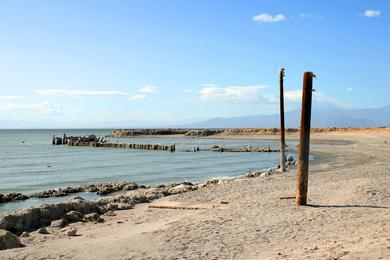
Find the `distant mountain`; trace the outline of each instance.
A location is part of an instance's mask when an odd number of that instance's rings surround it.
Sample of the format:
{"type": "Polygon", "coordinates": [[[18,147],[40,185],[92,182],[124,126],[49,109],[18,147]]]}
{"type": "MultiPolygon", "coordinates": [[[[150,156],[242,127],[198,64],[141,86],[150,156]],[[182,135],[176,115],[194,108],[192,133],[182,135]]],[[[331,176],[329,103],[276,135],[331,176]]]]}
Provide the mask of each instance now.
{"type": "MultiPolygon", "coordinates": [[[[390,127],[390,106],[385,106],[387,107],[368,109],[360,109],[350,110],[333,108],[325,109],[312,110],[311,126],[320,128],[331,127],[379,127],[383,126],[390,127]]],[[[193,124],[186,125],[185,128],[261,128],[278,128],[280,123],[279,114],[272,115],[259,115],[224,118],[215,118],[205,121],[193,124]]],[[[299,127],[300,121],[300,110],[295,110],[285,113],[285,126],[288,128],[295,128],[299,127]]]]}

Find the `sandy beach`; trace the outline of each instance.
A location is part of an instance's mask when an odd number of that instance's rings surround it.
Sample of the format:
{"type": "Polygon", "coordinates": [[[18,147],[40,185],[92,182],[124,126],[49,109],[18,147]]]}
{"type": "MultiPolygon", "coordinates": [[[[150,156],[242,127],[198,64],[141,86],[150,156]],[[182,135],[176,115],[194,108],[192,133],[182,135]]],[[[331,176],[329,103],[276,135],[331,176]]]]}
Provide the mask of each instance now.
{"type": "MultiPolygon", "coordinates": [[[[32,232],[30,237],[20,239],[27,247],[0,251],[0,259],[390,259],[390,133],[386,131],[379,132],[369,131],[357,133],[320,133],[312,135],[312,152],[315,158],[310,167],[308,199],[310,206],[297,207],[294,201],[296,167],[292,168],[289,172],[264,177],[244,178],[222,181],[218,184],[186,193],[162,198],[149,203],[136,205],[134,209],[117,211],[115,216],[103,216],[105,223],[78,222],[69,225],[77,230],[79,235],[74,237],[64,236],[60,230],[48,228],[51,234],[42,234],[32,232]],[[159,206],[173,206],[177,209],[158,208],[159,206]]],[[[265,138],[260,135],[254,138],[265,138]]],[[[297,137],[293,134],[289,139],[297,137]]]]}

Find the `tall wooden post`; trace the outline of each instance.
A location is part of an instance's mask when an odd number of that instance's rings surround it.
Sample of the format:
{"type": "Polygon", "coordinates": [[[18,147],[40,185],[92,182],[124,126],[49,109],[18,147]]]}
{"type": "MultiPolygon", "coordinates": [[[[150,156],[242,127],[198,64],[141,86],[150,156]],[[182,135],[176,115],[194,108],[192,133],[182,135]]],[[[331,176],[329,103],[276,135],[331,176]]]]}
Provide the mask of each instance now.
{"type": "Polygon", "coordinates": [[[309,160],[310,134],[311,113],[312,99],[312,82],[314,74],[311,72],[305,72],[303,82],[302,103],[301,118],[300,139],[298,155],[298,168],[296,185],[297,185],[296,203],[299,205],[306,205],[307,203],[308,180],[309,160]]]}
{"type": "Polygon", "coordinates": [[[285,134],[284,115],[284,92],[283,88],[284,68],[280,68],[279,72],[280,88],[280,144],[281,158],[280,163],[281,167],[281,171],[284,172],[286,171],[286,165],[285,146],[285,134]]]}

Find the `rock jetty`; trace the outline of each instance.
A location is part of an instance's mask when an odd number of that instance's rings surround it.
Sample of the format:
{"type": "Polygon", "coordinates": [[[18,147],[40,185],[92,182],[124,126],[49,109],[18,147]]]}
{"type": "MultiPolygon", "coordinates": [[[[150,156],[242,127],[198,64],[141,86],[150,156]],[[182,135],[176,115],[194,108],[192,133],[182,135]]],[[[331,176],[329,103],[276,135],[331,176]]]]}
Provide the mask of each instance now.
{"type": "Polygon", "coordinates": [[[119,129],[114,131],[109,135],[106,136],[109,137],[129,137],[139,136],[160,135],[176,135],[185,134],[189,131],[188,130],[182,129],[175,129],[170,128],[166,129],[119,129]]]}
{"type": "Polygon", "coordinates": [[[0,203],[13,202],[18,201],[22,201],[28,199],[29,197],[20,193],[16,193],[2,194],[0,192],[0,203]]]}
{"type": "Polygon", "coordinates": [[[94,142],[88,142],[74,141],[70,141],[66,144],[69,146],[82,146],[95,147],[114,148],[135,149],[149,150],[153,150],[168,151],[173,152],[177,149],[176,148],[175,144],[171,145],[155,144],[135,144],[121,143],[123,144],[115,143],[110,143],[104,142],[106,143],[94,142]]]}
{"type": "Polygon", "coordinates": [[[269,147],[256,147],[248,146],[236,148],[225,148],[221,146],[217,145],[213,145],[209,150],[209,151],[216,152],[280,152],[280,149],[276,149],[269,147]]]}

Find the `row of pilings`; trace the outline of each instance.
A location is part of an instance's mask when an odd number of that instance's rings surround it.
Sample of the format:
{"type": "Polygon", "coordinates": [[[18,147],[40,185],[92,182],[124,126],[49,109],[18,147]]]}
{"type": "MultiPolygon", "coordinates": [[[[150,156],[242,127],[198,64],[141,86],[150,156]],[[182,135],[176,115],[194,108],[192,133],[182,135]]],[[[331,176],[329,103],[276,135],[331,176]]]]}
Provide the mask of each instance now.
{"type": "Polygon", "coordinates": [[[132,149],[153,150],[157,150],[174,152],[176,149],[175,144],[171,145],[155,144],[138,144],[118,143],[111,143],[91,142],[70,141],[68,141],[67,145],[70,146],[84,146],[93,147],[114,148],[119,148],[132,149]]]}

